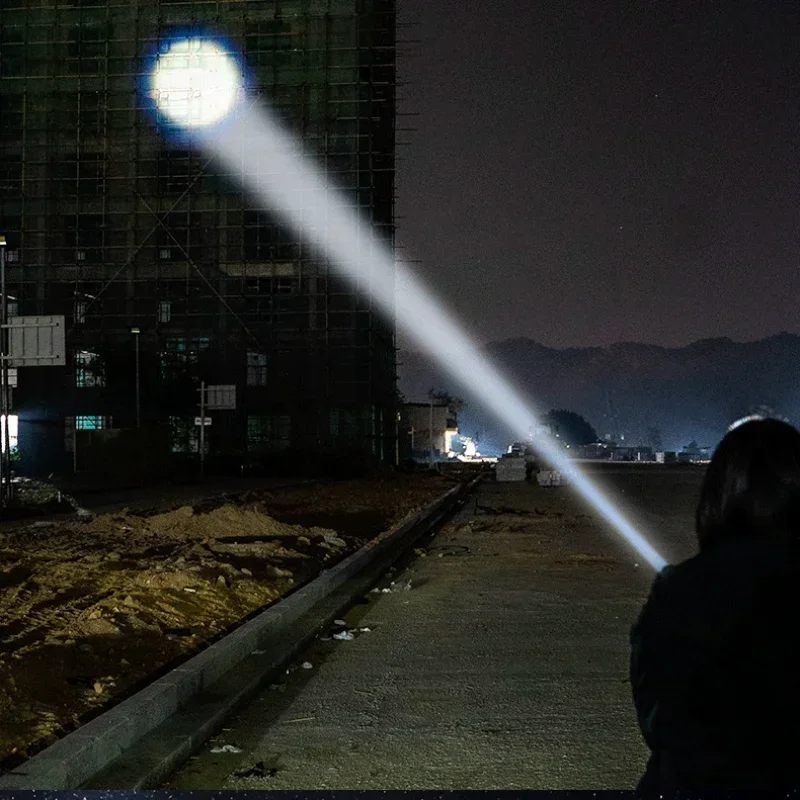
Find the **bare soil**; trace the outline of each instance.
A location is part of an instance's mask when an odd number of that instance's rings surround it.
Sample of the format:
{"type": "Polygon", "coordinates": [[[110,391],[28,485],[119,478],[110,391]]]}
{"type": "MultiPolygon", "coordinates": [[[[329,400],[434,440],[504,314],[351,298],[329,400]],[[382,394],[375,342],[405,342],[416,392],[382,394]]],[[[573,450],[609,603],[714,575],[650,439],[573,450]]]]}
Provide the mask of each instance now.
{"type": "Polygon", "coordinates": [[[247,618],[308,581],[411,512],[422,507],[454,484],[445,477],[397,475],[387,479],[306,486],[269,492],[251,491],[231,501],[212,501],[156,514],[122,512],[80,521],[26,523],[0,532],[0,771],[10,769],[228,632],[247,618]]]}

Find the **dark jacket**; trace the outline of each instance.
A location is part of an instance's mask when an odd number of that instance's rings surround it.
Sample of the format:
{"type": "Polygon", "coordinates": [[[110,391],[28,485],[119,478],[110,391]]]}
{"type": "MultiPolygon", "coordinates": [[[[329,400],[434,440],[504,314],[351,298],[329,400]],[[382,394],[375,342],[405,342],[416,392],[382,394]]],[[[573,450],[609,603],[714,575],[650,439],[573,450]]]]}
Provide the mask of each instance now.
{"type": "Polygon", "coordinates": [[[631,633],[631,682],[639,724],[652,754],[638,792],[644,796],[677,790],[716,789],[788,790],[800,787],[800,560],[794,535],[763,531],[757,534],[738,533],[708,544],[701,553],[676,567],[668,567],[656,577],[649,599],[631,633]]]}

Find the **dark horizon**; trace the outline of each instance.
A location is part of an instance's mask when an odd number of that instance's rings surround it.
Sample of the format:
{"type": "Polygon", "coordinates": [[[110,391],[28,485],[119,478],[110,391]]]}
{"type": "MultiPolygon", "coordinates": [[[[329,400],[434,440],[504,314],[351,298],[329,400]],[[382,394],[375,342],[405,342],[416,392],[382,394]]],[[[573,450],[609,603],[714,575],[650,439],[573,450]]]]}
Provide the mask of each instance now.
{"type": "MultiPolygon", "coordinates": [[[[795,333],[788,331],[783,330],[752,339],[742,339],[724,335],[703,337],[676,344],[662,344],[653,342],[637,341],[618,341],[605,344],[569,345],[547,344],[531,337],[522,335],[489,340],[489,339],[478,341],[479,347],[486,348],[500,346],[516,342],[528,342],[534,345],[557,351],[592,349],[607,349],[624,347],[628,346],[635,347],[658,348],[668,350],[682,350],[706,342],[716,341],[727,342],[736,345],[758,344],[767,341],[787,337],[792,337],[800,340],[800,332],[795,333]]],[[[412,356],[423,356],[428,357],[424,351],[404,343],[400,348],[400,353],[412,356]]]]}
{"type": "Polygon", "coordinates": [[[523,0],[498,0],[490,6],[467,0],[400,0],[401,22],[419,24],[400,37],[419,41],[400,60],[400,113],[419,113],[406,121],[419,130],[404,135],[398,166],[398,239],[403,257],[421,260],[418,270],[481,342],[524,336],[554,347],[605,346],[618,341],[647,341],[663,346],[681,346],[699,339],[726,336],[739,341],[755,341],[783,330],[800,334],[794,298],[800,295],[800,249],[796,234],[798,135],[800,131],[800,8],[791,4],[680,2],[665,5],[577,2],[565,8],[523,0]]]}

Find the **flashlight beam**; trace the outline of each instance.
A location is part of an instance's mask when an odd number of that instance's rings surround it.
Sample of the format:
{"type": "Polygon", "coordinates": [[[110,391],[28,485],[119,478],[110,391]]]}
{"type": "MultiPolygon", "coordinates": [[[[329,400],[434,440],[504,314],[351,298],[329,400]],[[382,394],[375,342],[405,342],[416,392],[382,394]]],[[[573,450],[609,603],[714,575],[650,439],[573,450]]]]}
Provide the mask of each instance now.
{"type": "MultiPolygon", "coordinates": [[[[359,288],[369,292],[381,311],[395,321],[463,387],[481,387],[481,400],[500,419],[521,435],[526,436],[536,415],[512,387],[509,381],[481,354],[477,346],[409,269],[395,260],[354,206],[336,187],[327,184],[324,176],[267,107],[254,106],[240,112],[216,132],[192,131],[202,145],[243,182],[244,187],[327,258],[335,268],[359,288]]],[[[654,569],[661,570],[667,563],[589,479],[566,456],[553,439],[546,437],[535,445],[540,455],[557,469],[574,475],[573,484],[580,494],[654,569]]]]}

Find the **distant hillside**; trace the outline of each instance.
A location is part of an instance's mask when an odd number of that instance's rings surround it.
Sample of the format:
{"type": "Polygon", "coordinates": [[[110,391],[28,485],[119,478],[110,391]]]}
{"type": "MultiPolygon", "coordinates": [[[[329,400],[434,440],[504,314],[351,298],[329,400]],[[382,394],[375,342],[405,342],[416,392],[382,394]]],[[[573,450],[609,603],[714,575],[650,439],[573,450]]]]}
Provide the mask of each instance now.
{"type": "MultiPolygon", "coordinates": [[[[487,345],[484,350],[542,410],[564,407],[584,415],[601,434],[623,434],[627,444],[651,444],[658,436],[666,449],[678,449],[695,438],[700,444],[716,445],[730,423],[753,407],[764,404],[793,421],[800,421],[800,336],[783,333],[754,343],[738,343],[726,338],[702,340],[681,348],[668,348],[624,342],[607,348],[575,348],[560,350],[546,347],[528,339],[514,339],[487,345]]],[[[400,389],[409,400],[424,400],[429,387],[443,388],[465,398],[469,404],[461,416],[461,431],[468,435],[481,434],[482,443],[504,448],[512,436],[480,407],[479,399],[447,380],[422,354],[401,352],[399,358],[400,389]]]]}

